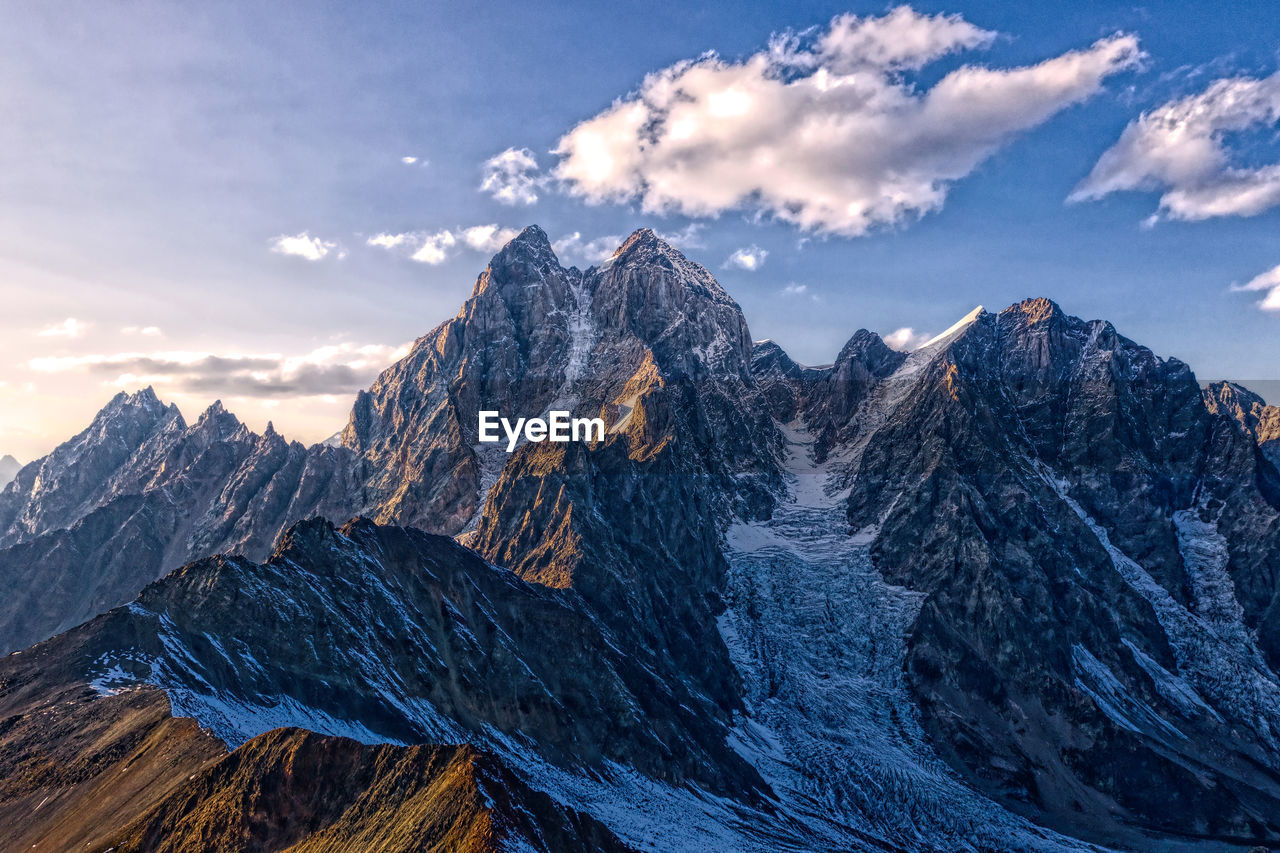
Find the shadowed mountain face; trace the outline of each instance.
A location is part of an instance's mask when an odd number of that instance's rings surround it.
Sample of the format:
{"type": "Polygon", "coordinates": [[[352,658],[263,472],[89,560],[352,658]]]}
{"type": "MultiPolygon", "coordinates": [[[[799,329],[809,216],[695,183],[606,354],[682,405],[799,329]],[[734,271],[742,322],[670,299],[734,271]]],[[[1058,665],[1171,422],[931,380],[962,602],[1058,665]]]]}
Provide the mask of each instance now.
{"type": "Polygon", "coordinates": [[[525,839],[535,849],[1086,849],[1089,842],[1157,850],[1174,841],[1246,847],[1280,841],[1280,494],[1275,409],[1236,385],[1200,386],[1183,363],[1161,359],[1100,321],[1079,321],[1042,298],[971,316],[909,355],[860,330],[828,368],[801,367],[769,341],[753,345],[740,310],[709,273],[644,229],[597,269],[562,268],[542,231],[531,227],[495,256],[463,308],[358,396],[339,447],[306,447],[250,432],[217,405],[191,426],[148,391],[115,398],[84,433],[23,470],[0,495],[0,641],[15,649],[106,614],[0,662],[0,761],[21,769],[0,799],[20,838],[56,838],[154,850],[160,839],[253,838],[265,849],[390,849],[407,832],[483,850],[525,839]],[[553,409],[605,420],[603,442],[501,446],[478,442],[477,411],[532,418],[553,409]],[[135,800],[92,832],[96,791],[121,755],[147,769],[135,800]],[[80,725],[135,734],[108,755],[75,734],[80,725]],[[304,785],[280,767],[340,767],[304,785]],[[40,771],[34,748],[84,772],[40,771]],[[22,817],[38,792],[59,817],[22,817]]]}

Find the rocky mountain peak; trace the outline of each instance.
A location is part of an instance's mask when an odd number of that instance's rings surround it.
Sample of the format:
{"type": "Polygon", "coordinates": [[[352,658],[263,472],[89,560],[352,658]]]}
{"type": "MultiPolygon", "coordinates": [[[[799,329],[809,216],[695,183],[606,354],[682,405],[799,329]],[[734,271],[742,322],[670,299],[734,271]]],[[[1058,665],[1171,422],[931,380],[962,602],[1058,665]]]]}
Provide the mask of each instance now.
{"type": "Polygon", "coordinates": [[[1236,383],[1223,381],[1210,384],[1203,392],[1204,403],[1211,413],[1224,415],[1237,423],[1244,432],[1257,443],[1266,458],[1280,469],[1280,406],[1267,405],[1261,396],[1236,383]]]}
{"type": "Polygon", "coordinates": [[[152,387],[148,387],[129,393],[122,391],[116,394],[95,416],[91,426],[102,427],[113,422],[120,422],[122,418],[129,420],[159,420],[169,409],[159,400],[152,387]]]}
{"type": "Polygon", "coordinates": [[[645,226],[634,231],[619,247],[612,256],[616,258],[628,254],[634,251],[656,253],[672,247],[664,241],[660,239],[654,230],[645,226]]]}
{"type": "Polygon", "coordinates": [[[554,252],[547,234],[537,225],[530,225],[513,238],[492,257],[486,269],[478,278],[472,294],[472,299],[494,292],[511,307],[517,307],[526,297],[522,287],[532,283],[548,283],[563,279],[565,272],[554,252]]]}
{"type": "Polygon", "coordinates": [[[907,354],[891,349],[878,334],[861,328],[843,346],[835,361],[834,366],[837,370],[852,361],[856,361],[864,365],[869,372],[879,378],[889,375],[905,360],[907,354]]]}
{"type": "Polygon", "coordinates": [[[1034,324],[1048,321],[1056,317],[1061,318],[1066,316],[1060,307],[1050,299],[1042,297],[1037,297],[1023,300],[1005,309],[1002,313],[1016,313],[1024,315],[1028,324],[1034,324]]]}
{"type": "Polygon", "coordinates": [[[610,331],[632,334],[652,350],[658,365],[668,377],[698,377],[706,372],[746,376],[750,365],[751,339],[741,309],[706,268],[692,261],[650,229],[644,228],[633,233],[610,259],[587,273],[586,287],[592,292],[592,313],[598,326],[610,331]]]}
{"type": "Polygon", "coordinates": [[[621,244],[612,257],[598,268],[602,271],[611,271],[618,268],[647,268],[667,271],[683,285],[694,290],[700,295],[722,304],[729,304],[737,308],[736,304],[706,268],[690,260],[678,249],[649,228],[640,228],[634,232],[621,244]]]}
{"type": "Polygon", "coordinates": [[[219,440],[229,437],[239,431],[244,426],[235,415],[226,410],[221,401],[217,400],[212,404],[201,414],[193,428],[194,431],[210,435],[219,440]]]}

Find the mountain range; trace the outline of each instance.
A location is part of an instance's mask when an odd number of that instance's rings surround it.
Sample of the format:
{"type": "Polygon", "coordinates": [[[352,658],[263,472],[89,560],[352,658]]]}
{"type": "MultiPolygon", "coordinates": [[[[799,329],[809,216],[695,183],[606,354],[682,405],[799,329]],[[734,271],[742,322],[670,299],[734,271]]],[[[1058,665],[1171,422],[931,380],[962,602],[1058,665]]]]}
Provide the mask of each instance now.
{"type": "Polygon", "coordinates": [[[9,849],[160,850],[950,850],[1243,849],[1280,845],[1280,411],[1232,382],[1200,386],[1190,368],[1040,298],[970,315],[910,354],[857,330],[829,367],[803,367],[771,341],[753,342],[740,308],[709,272],[644,228],[596,268],[562,267],[543,231],[530,226],[492,258],[463,307],[358,395],[339,441],[309,446],[250,430],[217,403],[191,424],[149,389],[116,396],[83,432],[19,471],[0,495],[0,846],[9,849]],[[479,409],[530,417],[557,409],[606,420],[603,442],[484,445],[476,436],[479,409]]]}

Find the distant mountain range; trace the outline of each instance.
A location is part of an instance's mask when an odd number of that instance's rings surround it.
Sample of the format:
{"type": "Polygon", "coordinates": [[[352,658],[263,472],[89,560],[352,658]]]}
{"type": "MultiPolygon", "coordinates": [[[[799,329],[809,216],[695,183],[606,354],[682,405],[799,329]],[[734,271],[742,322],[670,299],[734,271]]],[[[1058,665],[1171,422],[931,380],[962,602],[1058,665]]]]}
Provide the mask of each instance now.
{"type": "MultiPolygon", "coordinates": [[[[1280,405],[1280,380],[1250,379],[1248,380],[1220,380],[1239,387],[1246,388],[1250,393],[1259,398],[1264,404],[1280,405]]],[[[1219,384],[1218,381],[1202,382],[1202,387],[1219,384]]]]}
{"type": "Polygon", "coordinates": [[[947,850],[1246,849],[1280,845],[1280,409],[1235,383],[1200,384],[1184,363],[1156,356],[1103,321],[1080,321],[1045,298],[972,314],[910,355],[858,330],[829,367],[802,367],[772,342],[753,343],[741,310],[710,273],[643,228],[598,268],[563,268],[542,230],[530,226],[493,258],[462,308],[357,397],[341,439],[307,447],[248,429],[217,404],[191,424],[148,389],[114,398],[84,432],[23,469],[0,495],[0,650],[0,771],[0,848],[99,850],[947,850]],[[602,443],[523,443],[513,452],[477,441],[479,409],[530,416],[556,409],[606,420],[602,443]]]}
{"type": "Polygon", "coordinates": [[[12,455],[4,455],[0,460],[0,489],[12,481],[22,466],[12,455]]]}

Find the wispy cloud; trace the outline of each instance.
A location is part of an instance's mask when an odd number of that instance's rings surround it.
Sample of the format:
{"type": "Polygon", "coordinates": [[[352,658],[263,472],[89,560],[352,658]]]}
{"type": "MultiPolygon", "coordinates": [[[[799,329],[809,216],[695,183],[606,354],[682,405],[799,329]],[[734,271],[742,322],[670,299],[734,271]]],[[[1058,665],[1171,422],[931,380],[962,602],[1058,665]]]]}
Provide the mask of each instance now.
{"type": "Polygon", "coordinates": [[[932,338],[930,334],[916,331],[911,327],[903,327],[883,336],[883,341],[892,349],[905,352],[914,351],[932,338]]]}
{"type": "Polygon", "coordinates": [[[1158,212],[1144,223],[1150,225],[1162,218],[1193,221],[1226,216],[1252,216],[1280,205],[1280,163],[1248,167],[1233,164],[1227,141],[1229,135],[1258,127],[1273,126],[1280,122],[1280,73],[1263,79],[1240,77],[1215,80],[1203,92],[1168,102],[1130,122],[1116,143],[1103,154],[1087,178],[1071,193],[1070,201],[1095,200],[1119,191],[1161,191],[1158,212]]]}
{"type": "Polygon", "coordinates": [[[558,143],[555,175],[571,192],[591,202],[638,201],[645,211],[707,218],[732,209],[752,210],[812,231],[857,236],[878,225],[894,225],[942,207],[951,183],[968,175],[997,149],[1056,113],[1097,93],[1110,75],[1137,65],[1141,56],[1136,37],[1121,33],[1028,67],[994,69],[967,64],[944,75],[929,89],[911,79],[912,73],[945,55],[988,45],[996,36],[954,15],[924,15],[902,6],[881,17],[839,16],[823,31],[776,35],[767,48],[737,63],[709,53],[646,76],[638,91],[570,130],[558,143]]]}
{"type": "Polygon", "coordinates": [[[702,235],[706,227],[704,223],[694,222],[687,225],[682,229],[674,232],[658,232],[658,236],[675,247],[682,250],[705,248],[705,242],[702,235]]]}
{"type": "Polygon", "coordinates": [[[792,296],[805,295],[808,291],[808,286],[804,284],[793,283],[786,284],[780,291],[781,295],[792,296]]]}
{"type": "Polygon", "coordinates": [[[312,262],[319,261],[336,252],[336,256],[340,259],[346,255],[336,242],[323,240],[304,231],[294,236],[282,235],[276,237],[271,240],[271,250],[276,253],[299,257],[312,262]]]}
{"type": "Polygon", "coordinates": [[[278,354],[223,354],[189,351],[134,352],[31,359],[28,365],[33,371],[44,373],[85,372],[102,376],[104,384],[125,387],[149,384],[165,386],[182,393],[212,394],[229,397],[278,398],[352,394],[368,386],[381,370],[408,352],[409,344],[398,347],[343,343],[322,347],[294,357],[278,354]]]}
{"type": "Polygon", "coordinates": [[[126,326],[121,329],[121,333],[128,336],[159,337],[163,336],[162,330],[156,326],[126,326]]]}
{"type": "Polygon", "coordinates": [[[753,244],[751,246],[737,249],[728,257],[723,265],[726,269],[730,267],[753,272],[761,268],[764,264],[769,252],[753,244]]]}
{"type": "Polygon", "coordinates": [[[538,175],[539,168],[533,152],[526,148],[517,149],[513,146],[483,163],[483,177],[480,190],[488,193],[499,202],[508,205],[534,205],[538,200],[538,189],[541,181],[538,175]]]}
{"type": "Polygon", "coordinates": [[[89,328],[89,324],[73,318],[67,318],[62,321],[39,330],[35,334],[39,337],[53,338],[58,337],[71,339],[80,337],[89,328]]]}
{"type": "Polygon", "coordinates": [[[438,265],[453,257],[458,250],[467,249],[482,252],[496,252],[519,233],[517,229],[491,224],[479,225],[440,230],[435,232],[420,231],[397,233],[381,233],[367,239],[366,244],[374,247],[405,252],[411,260],[431,265],[438,265]]]}
{"type": "Polygon", "coordinates": [[[1280,312],[1280,265],[1256,276],[1244,285],[1233,287],[1235,291],[1265,291],[1266,295],[1258,303],[1258,307],[1266,311],[1275,311],[1280,312]]]}

